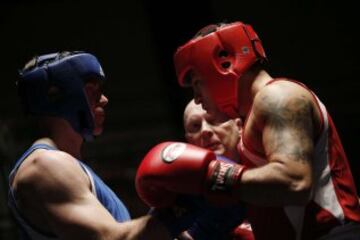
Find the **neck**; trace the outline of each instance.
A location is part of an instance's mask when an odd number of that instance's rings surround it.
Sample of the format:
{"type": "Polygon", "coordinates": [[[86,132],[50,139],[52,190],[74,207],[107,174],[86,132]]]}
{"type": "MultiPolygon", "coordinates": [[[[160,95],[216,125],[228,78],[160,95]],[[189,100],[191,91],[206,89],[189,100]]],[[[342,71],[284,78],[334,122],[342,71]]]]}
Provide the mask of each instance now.
{"type": "Polygon", "coordinates": [[[249,112],[253,102],[253,100],[258,92],[269,82],[273,79],[266,71],[260,68],[250,70],[245,73],[239,80],[241,84],[239,84],[239,106],[241,106],[239,110],[239,113],[242,118],[246,117],[248,113],[249,112]]]}
{"type": "Polygon", "coordinates": [[[34,143],[44,143],[54,147],[69,154],[78,159],[81,159],[81,149],[83,141],[82,137],[76,132],[72,128],[68,122],[62,119],[54,118],[46,119],[45,125],[47,129],[47,133],[45,137],[39,139],[34,143]]]}

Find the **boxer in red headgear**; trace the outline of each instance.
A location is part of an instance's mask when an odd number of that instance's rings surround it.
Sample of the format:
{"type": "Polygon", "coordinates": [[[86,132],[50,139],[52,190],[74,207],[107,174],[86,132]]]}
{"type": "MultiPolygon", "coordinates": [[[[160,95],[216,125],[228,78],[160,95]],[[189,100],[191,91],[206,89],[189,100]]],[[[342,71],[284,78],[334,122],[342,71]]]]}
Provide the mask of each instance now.
{"type": "MultiPolygon", "coordinates": [[[[239,93],[238,89],[241,85],[240,77],[252,66],[258,62],[263,62],[267,59],[260,40],[251,26],[241,23],[234,23],[220,27],[216,25],[211,25],[204,28],[191,40],[186,44],[180,47],[175,55],[175,65],[178,76],[179,82],[181,86],[189,86],[193,83],[191,79],[193,74],[206,77],[206,87],[218,109],[234,118],[238,117],[239,106],[239,93]],[[221,27],[221,31],[211,32],[221,27]]],[[[197,103],[199,99],[195,98],[197,103]]]]}
{"type": "MultiPolygon", "coordinates": [[[[272,78],[262,65],[266,58],[262,45],[257,35],[250,26],[241,22],[229,24],[211,25],[203,29],[192,39],[177,50],[174,57],[175,65],[180,85],[193,87],[195,103],[201,103],[204,109],[212,116],[225,115],[230,118],[240,117],[244,119],[244,125],[238,149],[241,159],[239,164],[224,163],[216,160],[212,152],[187,145],[174,147],[173,143],[164,143],[157,146],[146,156],[138,174],[138,181],[154,185],[153,193],[159,194],[165,189],[167,193],[166,197],[173,197],[172,193],[184,193],[201,194],[211,199],[217,198],[223,202],[243,201],[251,204],[250,219],[256,240],[275,239],[281,240],[304,239],[360,239],[360,208],[354,183],[346,155],[332,120],[325,107],[313,92],[301,83],[285,78],[272,78]],[[163,152],[173,152],[171,160],[166,163],[163,152]],[[156,181],[147,177],[152,171],[157,173],[156,181]]],[[[142,184],[138,184],[140,190],[149,193],[146,189],[141,188],[142,184]]],[[[149,195],[143,194],[145,201],[149,195]]]]}

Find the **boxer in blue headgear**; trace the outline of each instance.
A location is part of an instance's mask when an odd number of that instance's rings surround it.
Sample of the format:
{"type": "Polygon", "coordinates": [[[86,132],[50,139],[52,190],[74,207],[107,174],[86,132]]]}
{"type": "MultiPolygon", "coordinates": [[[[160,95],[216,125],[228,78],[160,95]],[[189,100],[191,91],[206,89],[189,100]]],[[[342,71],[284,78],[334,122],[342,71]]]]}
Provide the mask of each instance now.
{"type": "Polygon", "coordinates": [[[17,83],[20,97],[22,101],[25,112],[34,117],[41,133],[30,148],[17,160],[14,167],[9,176],[9,205],[20,227],[23,239],[136,239],[145,236],[151,239],[167,239],[168,233],[159,222],[149,215],[130,221],[130,217],[127,209],[121,201],[99,177],[85,164],[81,160],[81,146],[84,141],[101,134],[104,117],[104,108],[109,100],[102,94],[102,87],[105,77],[100,65],[95,56],[82,52],[65,52],[44,55],[36,57],[27,63],[20,73],[20,79],[17,83]]]}
{"type": "Polygon", "coordinates": [[[95,126],[94,119],[94,114],[91,110],[89,104],[84,88],[86,82],[95,81],[101,86],[105,78],[102,68],[96,57],[90,54],[81,52],[65,52],[63,53],[56,53],[40,56],[33,59],[20,73],[21,77],[18,83],[19,94],[22,100],[25,112],[35,115],[46,116],[55,116],[63,118],[69,122],[73,129],[82,135],[85,140],[91,140],[95,126]]]}

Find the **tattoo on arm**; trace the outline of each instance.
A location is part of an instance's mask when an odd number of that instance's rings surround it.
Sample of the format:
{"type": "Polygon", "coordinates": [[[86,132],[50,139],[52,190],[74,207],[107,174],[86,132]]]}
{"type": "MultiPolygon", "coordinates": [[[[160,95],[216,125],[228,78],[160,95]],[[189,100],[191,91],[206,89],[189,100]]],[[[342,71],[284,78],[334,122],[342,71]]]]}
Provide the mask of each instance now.
{"type": "Polygon", "coordinates": [[[311,102],[303,95],[289,98],[285,96],[285,100],[276,98],[271,100],[268,96],[264,96],[262,100],[264,104],[263,113],[265,124],[268,130],[267,148],[267,154],[279,154],[284,155],[288,158],[304,163],[308,162],[311,157],[313,146],[313,133],[312,110],[311,102]]]}

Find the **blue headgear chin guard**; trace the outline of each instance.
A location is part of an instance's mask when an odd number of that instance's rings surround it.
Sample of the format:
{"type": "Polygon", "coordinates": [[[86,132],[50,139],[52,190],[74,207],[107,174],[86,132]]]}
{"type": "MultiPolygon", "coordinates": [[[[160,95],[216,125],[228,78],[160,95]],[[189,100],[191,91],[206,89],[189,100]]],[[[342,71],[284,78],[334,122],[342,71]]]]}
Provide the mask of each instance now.
{"type": "Polygon", "coordinates": [[[55,53],[43,55],[36,57],[34,65],[20,72],[20,78],[17,84],[23,107],[25,112],[35,115],[44,116],[54,116],[63,118],[69,122],[74,130],[78,132],[87,141],[93,139],[94,121],[94,117],[89,105],[84,86],[87,79],[96,79],[101,82],[106,79],[100,64],[95,56],[84,52],[66,52],[64,53],[55,53]]]}

